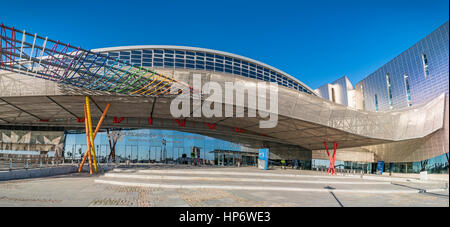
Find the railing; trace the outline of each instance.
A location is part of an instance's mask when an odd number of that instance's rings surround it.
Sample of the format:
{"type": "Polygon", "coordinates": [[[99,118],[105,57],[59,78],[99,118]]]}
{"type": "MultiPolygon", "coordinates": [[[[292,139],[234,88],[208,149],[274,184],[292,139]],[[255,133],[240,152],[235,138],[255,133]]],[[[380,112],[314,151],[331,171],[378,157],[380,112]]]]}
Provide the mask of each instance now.
{"type": "Polygon", "coordinates": [[[63,157],[50,157],[46,155],[36,155],[14,154],[0,154],[0,171],[8,171],[22,169],[30,169],[41,168],[52,167],[60,165],[64,163],[63,157]]]}

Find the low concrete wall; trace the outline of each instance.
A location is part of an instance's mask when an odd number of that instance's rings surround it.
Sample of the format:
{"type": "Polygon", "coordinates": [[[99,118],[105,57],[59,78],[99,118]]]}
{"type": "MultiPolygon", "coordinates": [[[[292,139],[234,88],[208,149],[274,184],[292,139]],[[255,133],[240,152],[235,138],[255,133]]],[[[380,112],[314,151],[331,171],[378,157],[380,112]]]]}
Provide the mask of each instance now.
{"type": "MultiPolygon", "coordinates": [[[[432,174],[428,173],[427,176],[429,181],[449,181],[449,174],[432,174]]],[[[420,179],[420,174],[410,173],[392,173],[392,175],[391,177],[408,178],[415,179],[420,179]]],[[[383,173],[382,177],[387,176],[389,177],[389,172],[383,172],[383,173]]]]}
{"type": "Polygon", "coordinates": [[[56,175],[67,174],[75,172],[77,168],[76,166],[59,166],[57,167],[42,168],[34,169],[29,169],[6,171],[0,172],[0,181],[12,180],[17,179],[33,178],[40,177],[44,177],[56,175]]]}
{"type": "MultiPolygon", "coordinates": [[[[69,165],[65,166],[61,166],[44,168],[15,170],[9,171],[0,171],[0,181],[3,181],[19,179],[33,178],[44,177],[59,175],[74,173],[78,171],[78,166],[74,165],[69,165]]],[[[101,166],[99,173],[111,170],[114,166],[101,166]]],[[[89,167],[85,165],[82,172],[89,172],[89,167]]]]}

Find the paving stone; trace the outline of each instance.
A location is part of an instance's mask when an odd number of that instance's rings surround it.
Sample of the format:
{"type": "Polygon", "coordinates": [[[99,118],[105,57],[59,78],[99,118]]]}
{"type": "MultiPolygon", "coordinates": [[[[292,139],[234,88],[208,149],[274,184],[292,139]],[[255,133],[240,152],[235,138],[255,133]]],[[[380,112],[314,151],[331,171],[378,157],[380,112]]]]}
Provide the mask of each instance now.
{"type": "MultiPolygon", "coordinates": [[[[199,206],[230,207],[266,207],[275,206],[280,207],[289,206],[312,207],[316,206],[337,207],[342,206],[346,207],[415,206],[424,207],[449,206],[449,190],[441,190],[443,186],[439,183],[402,182],[367,185],[362,184],[340,185],[339,182],[378,182],[377,180],[361,179],[349,176],[347,177],[339,176],[335,178],[305,171],[301,172],[275,170],[271,171],[261,171],[255,168],[208,168],[208,171],[216,172],[232,172],[236,174],[227,176],[231,178],[249,178],[238,174],[259,173],[255,178],[262,179],[298,179],[301,183],[265,182],[219,181],[210,180],[218,175],[204,175],[202,181],[176,180],[147,180],[133,179],[137,182],[153,182],[192,185],[198,184],[211,185],[219,184],[243,186],[275,186],[279,187],[316,188],[333,187],[357,190],[360,189],[409,191],[417,191],[417,189],[426,189],[426,193],[387,193],[327,192],[315,192],[248,190],[202,189],[173,189],[169,188],[122,186],[96,183],[96,180],[108,178],[101,175],[92,176],[84,173],[79,173],[51,177],[6,181],[0,182],[0,206],[24,206],[43,207],[48,206],[119,207],[123,206],[132,207],[177,207],[199,206]],[[315,184],[309,183],[304,179],[320,182],[315,184]],[[334,182],[338,184],[331,185],[327,182],[334,182]],[[428,191],[436,189],[441,191],[428,191]],[[293,174],[297,176],[287,176],[293,174]]],[[[153,174],[139,170],[153,168],[169,170],[173,169],[180,170],[199,171],[194,173],[184,174],[170,173],[169,176],[198,176],[207,168],[181,167],[159,165],[151,168],[121,168],[113,172],[122,173],[124,169],[127,174],[153,174]]],[[[131,181],[131,179],[109,178],[113,181],[131,181]]]]}

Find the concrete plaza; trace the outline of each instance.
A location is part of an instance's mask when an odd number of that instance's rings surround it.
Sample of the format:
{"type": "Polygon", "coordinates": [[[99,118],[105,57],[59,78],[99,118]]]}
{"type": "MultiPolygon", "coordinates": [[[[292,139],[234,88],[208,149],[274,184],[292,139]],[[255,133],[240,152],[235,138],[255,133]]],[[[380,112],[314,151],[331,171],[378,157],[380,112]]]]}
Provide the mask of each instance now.
{"type": "Polygon", "coordinates": [[[265,171],[259,170],[253,167],[231,168],[200,168],[185,166],[154,165],[128,168],[116,168],[105,173],[92,176],[86,173],[76,173],[43,178],[36,178],[20,180],[0,181],[0,206],[110,206],[155,207],[177,206],[188,207],[222,206],[229,207],[255,207],[274,206],[291,207],[295,206],[306,207],[318,206],[331,207],[373,206],[377,207],[390,206],[432,206],[449,207],[449,200],[448,181],[422,181],[410,178],[366,176],[354,175],[341,175],[335,176],[325,175],[321,172],[294,170],[283,170],[277,169],[265,171]]]}

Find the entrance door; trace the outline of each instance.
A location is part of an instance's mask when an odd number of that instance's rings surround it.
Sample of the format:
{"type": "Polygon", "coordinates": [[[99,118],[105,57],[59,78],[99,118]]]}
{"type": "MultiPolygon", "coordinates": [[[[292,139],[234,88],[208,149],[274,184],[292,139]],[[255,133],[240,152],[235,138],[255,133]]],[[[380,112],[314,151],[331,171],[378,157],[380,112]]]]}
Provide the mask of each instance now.
{"type": "Polygon", "coordinates": [[[217,153],[218,157],[218,165],[220,166],[224,166],[224,159],[225,155],[220,153],[217,153]]]}

